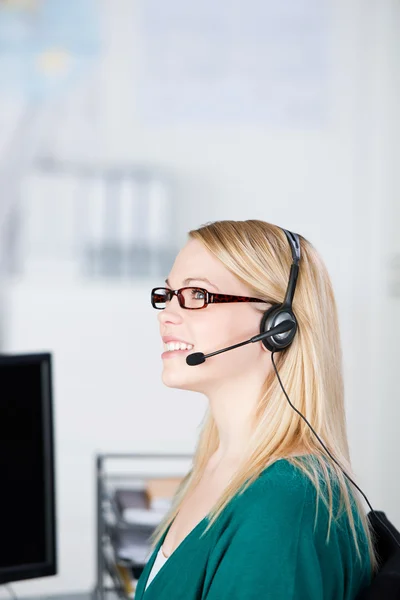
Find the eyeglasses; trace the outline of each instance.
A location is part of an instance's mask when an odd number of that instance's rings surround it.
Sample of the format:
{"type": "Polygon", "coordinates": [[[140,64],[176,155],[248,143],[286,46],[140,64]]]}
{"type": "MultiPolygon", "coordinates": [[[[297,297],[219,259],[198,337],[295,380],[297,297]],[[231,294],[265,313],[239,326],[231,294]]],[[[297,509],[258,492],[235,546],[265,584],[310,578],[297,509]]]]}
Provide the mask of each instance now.
{"type": "Polygon", "coordinates": [[[178,299],[179,305],[183,308],[191,310],[202,309],[211,303],[255,302],[268,302],[255,298],[242,296],[212,293],[203,288],[193,287],[184,287],[177,290],[172,290],[168,288],[153,288],[151,292],[151,302],[153,307],[159,310],[163,310],[175,294],[178,299]]]}

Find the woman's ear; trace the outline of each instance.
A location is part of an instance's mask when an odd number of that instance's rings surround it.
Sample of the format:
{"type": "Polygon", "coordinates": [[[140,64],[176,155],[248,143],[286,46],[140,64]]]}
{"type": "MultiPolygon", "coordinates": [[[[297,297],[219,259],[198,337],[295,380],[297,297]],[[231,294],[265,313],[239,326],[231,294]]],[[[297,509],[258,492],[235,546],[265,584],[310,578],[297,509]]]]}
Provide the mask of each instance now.
{"type": "Polygon", "coordinates": [[[263,341],[258,342],[260,343],[262,347],[262,351],[263,349],[264,351],[269,353],[270,354],[271,354],[270,350],[263,344],[263,341]]]}

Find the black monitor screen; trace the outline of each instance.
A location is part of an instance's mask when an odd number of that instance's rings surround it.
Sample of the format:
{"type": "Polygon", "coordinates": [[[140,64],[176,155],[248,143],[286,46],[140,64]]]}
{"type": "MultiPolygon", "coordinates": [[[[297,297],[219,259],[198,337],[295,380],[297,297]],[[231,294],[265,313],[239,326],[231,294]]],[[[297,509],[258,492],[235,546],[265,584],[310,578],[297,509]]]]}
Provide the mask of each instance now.
{"type": "Polygon", "coordinates": [[[0,583],[56,574],[55,521],[55,493],[52,403],[51,354],[10,355],[0,355],[0,479],[1,483],[0,498],[0,583]]]}

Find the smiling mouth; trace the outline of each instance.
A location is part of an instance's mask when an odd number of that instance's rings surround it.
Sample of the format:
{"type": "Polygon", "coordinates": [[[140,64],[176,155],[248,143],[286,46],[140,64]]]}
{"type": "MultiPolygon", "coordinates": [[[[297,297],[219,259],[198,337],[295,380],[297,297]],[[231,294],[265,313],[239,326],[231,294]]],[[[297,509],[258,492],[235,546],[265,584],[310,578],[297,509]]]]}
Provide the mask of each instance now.
{"type": "Polygon", "coordinates": [[[164,353],[180,351],[181,352],[190,351],[194,348],[192,344],[187,344],[183,342],[166,342],[168,343],[164,343],[164,353]]]}

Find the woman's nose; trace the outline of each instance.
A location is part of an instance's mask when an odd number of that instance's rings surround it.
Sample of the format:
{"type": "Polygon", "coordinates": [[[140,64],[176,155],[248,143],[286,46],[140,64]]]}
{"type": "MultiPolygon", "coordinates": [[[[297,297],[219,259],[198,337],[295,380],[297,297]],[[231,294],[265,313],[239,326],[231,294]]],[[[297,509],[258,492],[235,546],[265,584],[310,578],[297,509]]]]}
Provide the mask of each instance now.
{"type": "Polygon", "coordinates": [[[171,300],[168,302],[167,306],[163,310],[159,311],[158,318],[161,324],[170,322],[175,323],[183,322],[182,321],[183,316],[182,311],[185,310],[181,308],[179,304],[177,296],[173,296],[171,300]]]}

